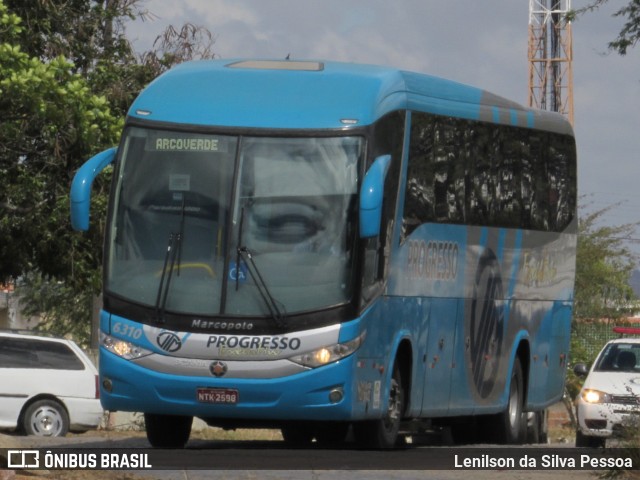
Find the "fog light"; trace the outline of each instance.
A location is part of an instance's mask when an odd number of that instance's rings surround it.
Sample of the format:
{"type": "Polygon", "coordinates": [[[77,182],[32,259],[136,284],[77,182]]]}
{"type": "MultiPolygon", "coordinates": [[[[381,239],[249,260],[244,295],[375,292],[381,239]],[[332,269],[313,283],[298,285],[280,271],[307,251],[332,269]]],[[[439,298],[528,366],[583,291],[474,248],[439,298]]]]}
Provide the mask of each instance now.
{"type": "Polygon", "coordinates": [[[111,380],[107,378],[104,378],[102,382],[103,389],[109,393],[111,393],[113,388],[113,385],[111,380]]]}
{"type": "Polygon", "coordinates": [[[329,394],[329,401],[334,404],[339,402],[343,399],[344,395],[342,388],[336,388],[332,390],[331,390],[329,394]]]}

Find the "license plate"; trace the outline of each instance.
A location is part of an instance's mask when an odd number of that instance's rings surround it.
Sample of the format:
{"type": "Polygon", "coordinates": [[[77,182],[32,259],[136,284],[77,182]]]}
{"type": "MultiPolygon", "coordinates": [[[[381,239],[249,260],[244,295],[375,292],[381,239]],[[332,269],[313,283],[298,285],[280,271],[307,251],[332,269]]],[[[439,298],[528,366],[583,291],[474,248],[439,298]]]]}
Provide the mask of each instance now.
{"type": "Polygon", "coordinates": [[[209,388],[197,388],[197,401],[201,403],[222,404],[237,404],[239,399],[239,395],[237,390],[233,389],[209,388]]]}

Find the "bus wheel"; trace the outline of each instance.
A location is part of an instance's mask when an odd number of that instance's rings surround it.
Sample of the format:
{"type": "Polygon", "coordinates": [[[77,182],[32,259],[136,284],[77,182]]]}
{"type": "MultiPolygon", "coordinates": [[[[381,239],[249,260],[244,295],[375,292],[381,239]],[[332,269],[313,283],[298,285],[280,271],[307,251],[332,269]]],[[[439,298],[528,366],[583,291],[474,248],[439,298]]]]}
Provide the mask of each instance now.
{"type": "Polygon", "coordinates": [[[396,445],[401,419],[405,409],[406,403],[405,394],[402,383],[402,376],[397,363],[394,368],[389,391],[388,406],[387,411],[383,418],[377,420],[356,422],[353,425],[356,442],[360,445],[367,448],[382,449],[392,448],[396,445]]]}
{"type": "Polygon", "coordinates": [[[507,408],[504,412],[498,414],[496,423],[498,442],[504,444],[522,444],[525,440],[527,425],[526,415],[523,411],[524,395],[524,378],[521,365],[519,358],[516,358],[514,364],[510,382],[510,387],[507,408]]]}
{"type": "Polygon", "coordinates": [[[189,439],[193,420],[193,417],[185,416],[161,415],[144,413],[147,438],[152,447],[157,448],[184,448],[189,439]]]}
{"type": "Polygon", "coordinates": [[[546,411],[540,411],[530,412],[526,414],[527,422],[527,427],[526,442],[532,444],[546,444],[548,441],[547,416],[546,411]]]}

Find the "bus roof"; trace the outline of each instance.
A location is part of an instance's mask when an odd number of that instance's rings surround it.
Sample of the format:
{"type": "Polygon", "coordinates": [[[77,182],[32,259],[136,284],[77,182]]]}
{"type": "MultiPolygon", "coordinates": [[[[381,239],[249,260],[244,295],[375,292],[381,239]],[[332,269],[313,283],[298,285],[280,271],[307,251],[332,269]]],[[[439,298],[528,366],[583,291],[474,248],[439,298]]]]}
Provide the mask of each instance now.
{"type": "Polygon", "coordinates": [[[168,71],[153,81],[136,99],[129,110],[129,117],[172,123],[211,126],[285,129],[340,129],[371,124],[387,113],[396,110],[416,110],[437,114],[554,131],[572,134],[570,123],[560,114],[527,108],[481,89],[437,77],[378,66],[322,61],[262,60],[207,60],[184,63],[168,71]]]}

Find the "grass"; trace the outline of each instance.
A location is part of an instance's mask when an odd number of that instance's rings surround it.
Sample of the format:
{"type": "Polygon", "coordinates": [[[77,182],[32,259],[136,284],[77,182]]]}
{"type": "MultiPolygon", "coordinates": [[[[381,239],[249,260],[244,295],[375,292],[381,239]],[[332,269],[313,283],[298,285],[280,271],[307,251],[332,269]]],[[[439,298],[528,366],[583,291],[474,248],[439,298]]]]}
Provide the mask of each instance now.
{"type": "Polygon", "coordinates": [[[575,429],[566,423],[562,425],[554,426],[549,425],[548,437],[550,443],[564,443],[575,444],[575,429]]]}
{"type": "Polygon", "coordinates": [[[192,431],[191,438],[214,441],[282,441],[283,439],[280,430],[268,429],[248,429],[226,430],[220,428],[211,427],[200,430],[192,431]]]}

